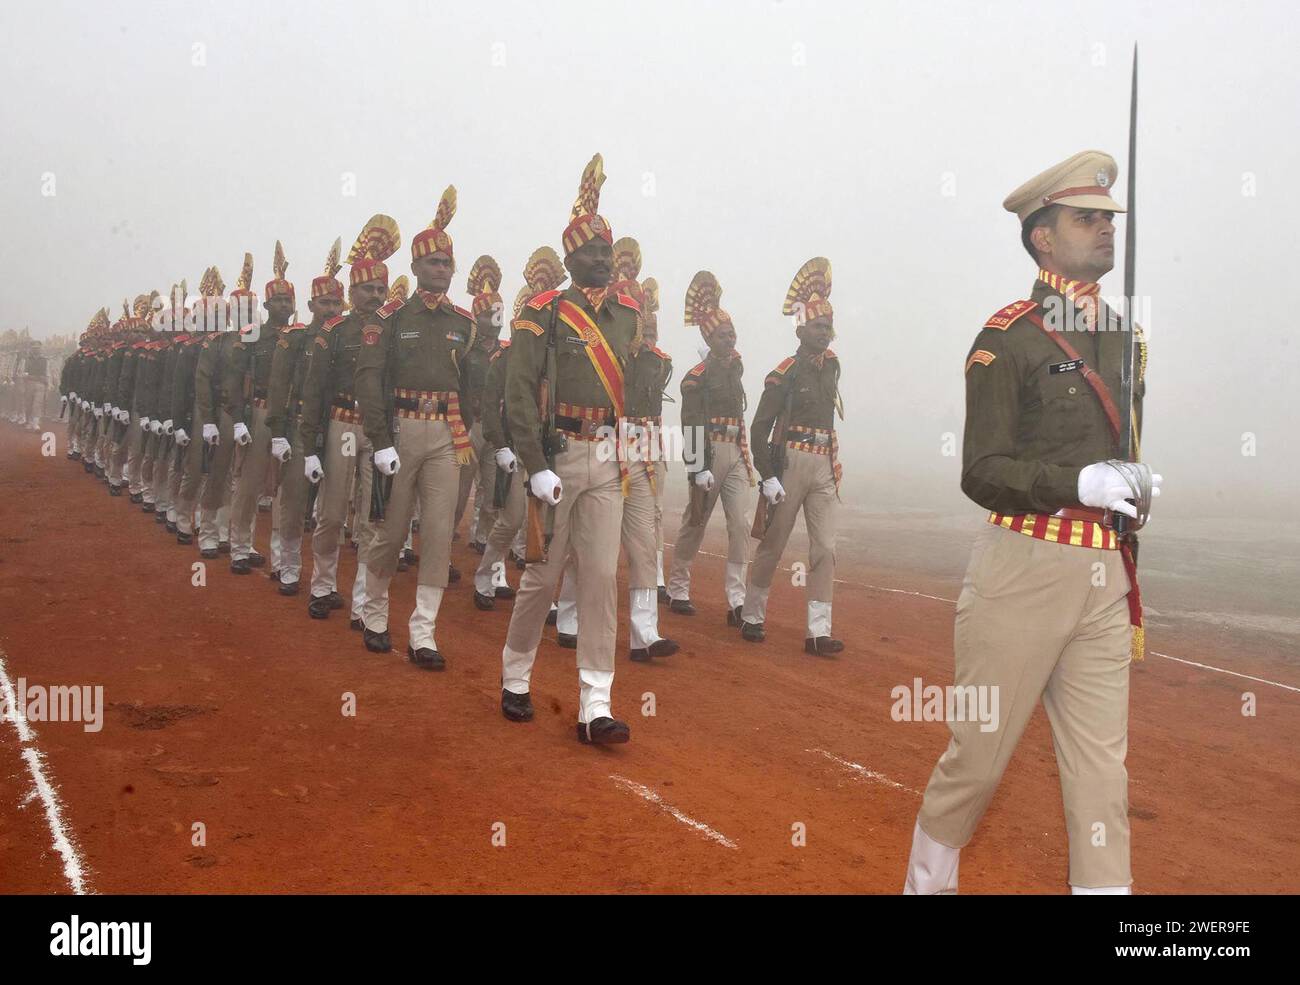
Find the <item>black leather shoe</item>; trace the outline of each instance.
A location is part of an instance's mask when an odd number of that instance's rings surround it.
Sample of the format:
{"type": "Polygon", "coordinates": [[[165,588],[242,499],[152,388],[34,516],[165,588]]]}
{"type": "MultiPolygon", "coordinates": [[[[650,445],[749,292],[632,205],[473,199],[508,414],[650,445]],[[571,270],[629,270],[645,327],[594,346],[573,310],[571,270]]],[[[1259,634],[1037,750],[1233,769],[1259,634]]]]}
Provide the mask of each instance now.
{"type": "Polygon", "coordinates": [[[494,610],[495,600],[493,596],[484,595],[476,590],[474,593],[474,604],[477,609],[484,611],[494,610]]]}
{"type": "Polygon", "coordinates": [[[229,541],[219,541],[218,547],[217,549],[220,554],[231,554],[231,545],[229,541]]]}
{"type": "Polygon", "coordinates": [[[364,624],[362,620],[358,618],[350,619],[350,629],[358,631],[364,631],[364,624]]]}
{"type": "Polygon", "coordinates": [[[364,645],[368,651],[380,653],[391,652],[392,648],[390,634],[386,631],[380,633],[371,631],[363,626],[362,630],[364,645]]]}
{"type": "Polygon", "coordinates": [[[239,575],[245,575],[253,573],[248,559],[236,559],[231,562],[230,567],[231,573],[239,575]]]}
{"type": "Polygon", "coordinates": [[[497,599],[514,599],[517,591],[507,585],[495,587],[494,596],[497,599]]]}
{"type": "Polygon", "coordinates": [[[330,610],[338,610],[344,608],[344,603],[341,597],[337,591],[331,591],[326,597],[329,601],[329,606],[330,610]]]}
{"type": "Polygon", "coordinates": [[[109,483],[109,494],[112,496],[122,496],[122,486],[109,483]]]}
{"type": "Polygon", "coordinates": [[[744,640],[751,642],[761,642],[765,641],[765,636],[764,625],[761,623],[752,623],[744,622],[741,628],[741,635],[744,640]]]}
{"type": "Polygon", "coordinates": [[[455,583],[461,581],[461,572],[453,566],[449,566],[448,580],[449,584],[455,583]]]}
{"type": "Polygon", "coordinates": [[[193,539],[193,535],[189,533],[180,532],[174,523],[170,528],[176,531],[176,540],[178,544],[186,545],[190,545],[193,539]]]}
{"type": "Polygon", "coordinates": [[[167,525],[166,515],[165,511],[155,509],[154,514],[154,518],[156,523],[163,525],[167,525]]]}
{"type": "Polygon", "coordinates": [[[80,452],[73,450],[74,451],[69,451],[67,457],[72,460],[80,460],[81,456],[80,452]]]}
{"type": "Polygon", "coordinates": [[[93,462],[83,460],[83,467],[86,473],[94,473],[95,469],[93,463],[93,462]]]}
{"type": "Polygon", "coordinates": [[[156,505],[153,503],[142,503],[142,512],[149,513],[155,513],[156,509],[156,505]]]}
{"type": "Polygon", "coordinates": [[[658,587],[657,597],[660,604],[668,604],[671,602],[671,598],[666,587],[662,585],[658,587]]]}
{"type": "Polygon", "coordinates": [[[677,614],[688,616],[694,616],[697,611],[692,602],[688,599],[683,600],[679,599],[670,600],[670,611],[677,614]]]}
{"type": "Polygon", "coordinates": [[[280,582],[277,589],[280,594],[287,597],[295,596],[299,594],[300,584],[297,580],[293,582],[280,582]]]}
{"type": "Polygon", "coordinates": [[[139,505],[143,503],[143,493],[133,493],[129,495],[129,501],[133,504],[139,505]]]}
{"type": "Polygon", "coordinates": [[[727,618],[727,626],[738,627],[743,626],[742,610],[743,606],[736,606],[728,611],[727,618]]]}
{"type": "Polygon", "coordinates": [[[408,643],[408,660],[417,667],[421,669],[436,671],[441,671],[445,669],[445,661],[442,655],[436,650],[429,648],[414,649],[408,643]]]}
{"type": "Polygon", "coordinates": [[[266,564],[266,557],[255,551],[251,551],[247,559],[249,564],[253,567],[260,568],[266,564]]]}
{"type": "Polygon", "coordinates": [[[558,645],[564,648],[577,649],[577,641],[578,637],[574,634],[558,633],[557,638],[558,645]]]}
{"type": "Polygon", "coordinates": [[[200,556],[205,559],[214,559],[218,557],[218,550],[214,548],[200,549],[200,556]]]}
{"type": "Polygon", "coordinates": [[[666,657],[675,654],[681,648],[674,640],[662,638],[652,643],[648,648],[640,649],[631,649],[629,655],[632,660],[638,662],[650,662],[652,657],[666,657]]]}
{"type": "Polygon", "coordinates": [[[274,582],[280,582],[280,572],[277,570],[273,570],[267,577],[274,582]]]}
{"type": "Polygon", "coordinates": [[[837,654],[843,651],[844,645],[843,641],[827,637],[805,638],[805,652],[813,655],[826,656],[837,654]]]}
{"type": "Polygon", "coordinates": [[[529,693],[518,694],[502,689],[501,708],[504,717],[511,721],[522,722],[532,721],[534,714],[534,710],[529,693]]]}
{"type": "Polygon", "coordinates": [[[332,608],[329,602],[330,596],[325,596],[314,596],[309,600],[308,609],[309,616],[314,619],[327,619],[332,608]]]}
{"type": "Polygon", "coordinates": [[[549,610],[546,620],[546,625],[555,626],[557,623],[558,614],[557,609],[553,608],[549,610]]]}
{"type": "Polygon", "coordinates": [[[619,744],[628,742],[630,738],[630,729],[627,724],[609,717],[601,717],[585,725],[579,723],[576,728],[579,741],[585,744],[619,744]]]}
{"type": "Polygon", "coordinates": [[[398,573],[408,571],[410,566],[409,564],[403,555],[399,555],[396,569],[398,573]]]}

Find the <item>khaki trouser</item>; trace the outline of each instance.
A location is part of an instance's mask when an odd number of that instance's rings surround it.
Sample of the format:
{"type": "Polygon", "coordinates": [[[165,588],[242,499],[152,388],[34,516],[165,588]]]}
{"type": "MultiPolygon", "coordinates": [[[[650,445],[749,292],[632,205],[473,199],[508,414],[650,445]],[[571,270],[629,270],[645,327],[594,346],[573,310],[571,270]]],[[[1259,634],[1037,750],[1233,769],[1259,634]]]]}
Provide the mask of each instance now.
{"type": "Polygon", "coordinates": [[[150,436],[147,431],[140,427],[140,416],[132,411],[126,443],[127,447],[126,474],[128,481],[128,491],[133,495],[143,494],[145,484],[143,470],[147,440],[150,436]]]}
{"type": "Polygon", "coordinates": [[[749,525],[746,520],[746,507],[751,488],[748,471],[738,445],[734,442],[710,439],[712,452],[711,471],[716,482],[704,501],[704,521],[696,527],[689,524],[689,504],[684,510],[674,549],[667,586],[671,598],[681,600],[690,599],[691,565],[703,540],[709,519],[717,502],[721,498],[726,519],[728,539],[728,575],[723,587],[729,609],[743,603],[745,596],[744,567],[749,558],[749,525]]]}
{"type": "Polygon", "coordinates": [[[393,480],[383,522],[376,525],[375,534],[365,558],[367,567],[366,603],[363,617],[366,627],[373,632],[385,632],[388,627],[388,585],[397,568],[398,558],[408,537],[412,512],[418,500],[421,517],[418,586],[444,589],[448,583],[453,517],[463,468],[456,463],[449,422],[401,419],[396,448],[401,465],[393,480]]]}
{"type": "Polygon", "coordinates": [[[25,389],[23,393],[23,412],[30,427],[34,430],[39,429],[40,421],[44,414],[47,395],[47,384],[42,380],[29,378],[21,384],[25,389]]]}
{"type": "Polygon", "coordinates": [[[470,534],[470,541],[484,543],[495,525],[497,511],[493,504],[494,481],[497,470],[492,448],[483,436],[481,425],[476,423],[470,432],[471,443],[476,457],[477,468],[466,470],[474,473],[476,483],[474,496],[475,508],[470,534]]]}
{"type": "Polygon", "coordinates": [[[354,471],[360,466],[359,488],[360,499],[354,524],[359,544],[358,570],[352,593],[351,618],[361,618],[361,607],[364,600],[366,551],[370,545],[372,529],[369,519],[372,467],[372,450],[360,423],[330,420],[321,456],[324,475],[318,498],[318,523],[312,537],[313,571],[310,593],[312,597],[322,597],[336,590],[340,537],[348,511],[354,471]]]}
{"type": "MultiPolygon", "coordinates": [[[[629,589],[658,588],[657,556],[660,522],[656,492],[652,490],[646,464],[642,462],[630,462],[629,467],[629,489],[623,503],[621,530],[621,544],[626,553],[628,566],[628,585],[629,589]]],[[[656,487],[662,479],[661,463],[656,462],[656,487]]]]}
{"type": "Polygon", "coordinates": [[[234,451],[233,422],[228,414],[221,410],[218,414],[219,443],[210,453],[208,475],[202,475],[200,467],[202,450],[202,422],[195,414],[196,432],[191,445],[199,456],[195,460],[196,477],[201,484],[198,498],[199,512],[199,549],[216,549],[223,540],[222,531],[231,500],[230,473],[234,451]]]}
{"type": "Polygon", "coordinates": [[[254,406],[248,422],[251,441],[242,448],[236,448],[233,460],[239,465],[231,507],[231,560],[247,559],[251,555],[259,500],[272,462],[270,450],[271,435],[266,423],[267,412],[265,408],[254,406]]]}
{"type": "Polygon", "coordinates": [[[567,449],[557,455],[555,471],[562,483],[562,500],[554,509],[553,536],[545,562],[527,565],[520,582],[503,651],[503,685],[506,690],[520,694],[529,692],[532,668],[547,616],[565,565],[572,555],[577,571],[578,612],[582,628],[576,653],[580,685],[580,724],[611,715],[611,691],[614,672],[617,619],[617,569],[623,509],[620,474],[612,438],[601,441],[570,440],[567,449]]]}
{"type": "Polygon", "coordinates": [[[788,447],[786,468],[781,481],[787,497],[779,504],[769,508],[770,523],[751,564],[744,602],[743,620],[750,623],[765,623],[768,597],[773,578],[801,508],[809,540],[809,564],[805,588],[810,636],[830,636],[829,610],[832,601],[835,563],[836,520],[839,503],[829,456],[788,447]]]}
{"type": "Polygon", "coordinates": [[[135,415],[128,412],[129,416],[128,420],[124,425],[116,421],[112,421],[109,429],[110,443],[107,469],[111,485],[123,485],[127,480],[127,465],[130,446],[134,436],[140,433],[135,415]],[[118,430],[122,431],[120,439],[114,432],[118,430]]]}
{"type": "MultiPolygon", "coordinates": [[[[522,471],[517,471],[511,476],[508,494],[503,508],[494,512],[495,521],[487,538],[485,549],[475,575],[475,588],[480,594],[492,596],[496,587],[506,587],[506,552],[522,527],[526,512],[525,478],[522,471]]],[[[488,488],[494,489],[496,469],[494,459],[493,474],[488,488]]]]}
{"type": "Polygon", "coordinates": [[[1129,585],[1119,552],[1052,543],[990,525],[977,537],[958,601],[954,635],[955,685],[998,688],[998,729],[981,732],[979,722],[950,722],[951,741],[931,775],[918,820],[927,836],[954,849],[964,847],[975,831],[1041,695],[1050,722],[1061,782],[1070,853],[1069,884],[1086,888],[1125,886],[1131,884],[1126,759],[1131,631],[1126,598],[1129,585]]]}
{"type": "Polygon", "coordinates": [[[302,545],[306,508],[310,484],[304,472],[304,457],[296,423],[291,426],[291,454],[289,460],[281,465],[281,481],[273,512],[273,529],[278,533],[280,580],[282,584],[296,584],[300,578],[302,563],[302,545]]]}

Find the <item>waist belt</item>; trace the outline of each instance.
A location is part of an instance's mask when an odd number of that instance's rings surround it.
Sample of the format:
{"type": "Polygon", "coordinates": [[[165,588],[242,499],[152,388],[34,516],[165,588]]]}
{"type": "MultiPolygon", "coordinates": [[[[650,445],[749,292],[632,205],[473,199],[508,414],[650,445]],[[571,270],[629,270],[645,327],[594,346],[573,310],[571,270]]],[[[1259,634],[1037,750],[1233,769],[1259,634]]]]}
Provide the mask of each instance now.
{"type": "Polygon", "coordinates": [[[1010,514],[990,513],[988,522],[1018,533],[1038,539],[1068,545],[1113,550],[1119,549],[1118,536],[1102,521],[1106,518],[1103,511],[1086,509],[1061,510],[1057,515],[1029,513],[1023,514],[1010,514]]]}
{"type": "Polygon", "coordinates": [[[260,399],[264,401],[269,397],[269,391],[268,387],[254,387],[252,393],[253,399],[260,399]]]}
{"type": "Polygon", "coordinates": [[[360,413],[351,402],[347,403],[346,407],[341,405],[341,401],[336,401],[330,412],[330,419],[336,421],[349,424],[361,424],[362,418],[360,413]]]}
{"type": "Polygon", "coordinates": [[[266,409],[268,402],[265,396],[254,396],[252,402],[253,408],[266,409]]]}
{"type": "Polygon", "coordinates": [[[398,416],[405,419],[426,420],[447,420],[449,393],[445,391],[418,391],[402,389],[394,389],[394,406],[398,416]]]}
{"type": "Polygon", "coordinates": [[[825,455],[830,453],[831,449],[833,432],[829,429],[823,428],[786,428],[785,436],[786,444],[797,449],[825,455]]]}
{"type": "Polygon", "coordinates": [[[601,428],[613,428],[616,422],[613,410],[607,407],[588,407],[558,402],[556,406],[555,427],[581,440],[593,441],[611,433],[607,430],[603,436],[600,432],[601,428]]]}
{"type": "Polygon", "coordinates": [[[336,395],[331,402],[332,406],[339,409],[348,410],[356,410],[356,404],[354,398],[349,394],[336,395]]]}
{"type": "Polygon", "coordinates": [[[707,432],[711,440],[725,441],[733,443],[739,443],[744,427],[743,421],[736,418],[716,417],[710,419],[706,427],[707,432]]]}

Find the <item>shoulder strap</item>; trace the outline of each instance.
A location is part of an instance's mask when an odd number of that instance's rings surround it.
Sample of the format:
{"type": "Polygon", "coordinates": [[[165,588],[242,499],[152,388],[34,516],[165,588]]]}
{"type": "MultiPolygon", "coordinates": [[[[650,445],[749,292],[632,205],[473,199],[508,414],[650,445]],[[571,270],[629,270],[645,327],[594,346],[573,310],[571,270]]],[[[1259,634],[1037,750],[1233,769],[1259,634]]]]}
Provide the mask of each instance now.
{"type": "Polygon", "coordinates": [[[1066,340],[1061,332],[1049,330],[1036,312],[1030,312],[1027,316],[1032,323],[1057,344],[1069,359],[1079,362],[1085,380],[1096,394],[1102,406],[1115,441],[1119,443],[1121,432],[1121,421],[1119,412],[1107,385],[1095,369],[1088,365],[1073,346],[1066,340]]]}

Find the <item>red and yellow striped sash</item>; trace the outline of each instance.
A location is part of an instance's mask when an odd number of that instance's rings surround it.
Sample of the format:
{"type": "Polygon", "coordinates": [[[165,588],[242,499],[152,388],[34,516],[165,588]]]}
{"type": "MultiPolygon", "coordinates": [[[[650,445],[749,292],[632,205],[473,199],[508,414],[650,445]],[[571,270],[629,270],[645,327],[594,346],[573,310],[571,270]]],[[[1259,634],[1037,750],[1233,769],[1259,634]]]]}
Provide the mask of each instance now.
{"type": "Polygon", "coordinates": [[[988,522],[1018,533],[1038,539],[1067,545],[1112,550],[1119,549],[1119,541],[1114,531],[1095,521],[1082,519],[1068,519],[1047,514],[1002,514],[994,512],[989,515],[988,522]]]}
{"type": "Polygon", "coordinates": [[[624,405],[624,379],[623,368],[600,329],[583,308],[569,300],[561,299],[558,303],[558,317],[578,334],[585,344],[585,350],[614,410],[614,417],[623,417],[624,405]]]}

